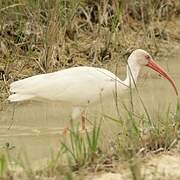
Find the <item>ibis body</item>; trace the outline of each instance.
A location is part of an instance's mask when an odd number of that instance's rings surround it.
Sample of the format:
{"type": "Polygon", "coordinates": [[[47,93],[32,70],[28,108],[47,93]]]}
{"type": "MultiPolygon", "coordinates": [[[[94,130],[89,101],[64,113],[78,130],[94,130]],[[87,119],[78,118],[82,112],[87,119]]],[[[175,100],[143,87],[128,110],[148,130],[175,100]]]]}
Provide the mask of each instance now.
{"type": "Polygon", "coordinates": [[[116,75],[109,71],[105,69],[101,68],[81,66],[79,67],[74,67],[66,69],[51,73],[37,75],[14,82],[10,84],[10,90],[11,94],[8,99],[12,102],[22,101],[29,100],[47,100],[65,102],[71,104],[73,108],[73,111],[72,116],[74,116],[73,114],[81,114],[83,109],[90,105],[94,103],[100,102],[102,98],[112,96],[115,92],[119,93],[123,93],[127,89],[135,86],[141,67],[147,66],[154,70],[163,76],[170,81],[175,90],[176,94],[178,94],[176,86],[174,82],[170,76],[158,65],[154,62],[151,56],[145,51],[141,49],[137,49],[131,53],[128,59],[127,68],[127,74],[125,80],[120,80],[116,75]]]}

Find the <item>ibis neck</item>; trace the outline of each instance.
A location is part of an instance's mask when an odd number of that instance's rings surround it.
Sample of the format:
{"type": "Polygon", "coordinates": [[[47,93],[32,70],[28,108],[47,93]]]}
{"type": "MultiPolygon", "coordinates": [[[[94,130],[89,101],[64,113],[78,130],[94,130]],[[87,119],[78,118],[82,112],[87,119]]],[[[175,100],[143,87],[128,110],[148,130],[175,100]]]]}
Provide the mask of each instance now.
{"type": "Polygon", "coordinates": [[[132,64],[128,63],[127,67],[127,71],[126,80],[125,78],[124,83],[126,86],[134,88],[136,84],[137,80],[140,70],[140,66],[136,64],[132,64]]]}

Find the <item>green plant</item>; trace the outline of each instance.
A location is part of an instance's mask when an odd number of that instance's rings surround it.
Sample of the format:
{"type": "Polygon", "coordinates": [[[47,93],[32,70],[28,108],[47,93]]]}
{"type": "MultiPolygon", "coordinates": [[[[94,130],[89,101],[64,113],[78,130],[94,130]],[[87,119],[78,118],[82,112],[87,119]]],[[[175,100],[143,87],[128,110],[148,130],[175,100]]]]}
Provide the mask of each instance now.
{"type": "Polygon", "coordinates": [[[0,179],[3,179],[7,169],[7,161],[6,157],[4,153],[1,153],[0,156],[0,179]]]}
{"type": "Polygon", "coordinates": [[[87,164],[91,162],[93,162],[97,155],[99,146],[100,128],[101,125],[100,124],[98,125],[95,123],[92,128],[92,131],[88,132],[88,130],[85,131],[85,133],[81,133],[78,126],[76,127],[72,126],[72,129],[69,130],[69,142],[63,142],[61,143],[63,150],[64,148],[64,153],[66,153],[68,158],[71,163],[72,167],[73,165],[78,168],[87,164]]]}

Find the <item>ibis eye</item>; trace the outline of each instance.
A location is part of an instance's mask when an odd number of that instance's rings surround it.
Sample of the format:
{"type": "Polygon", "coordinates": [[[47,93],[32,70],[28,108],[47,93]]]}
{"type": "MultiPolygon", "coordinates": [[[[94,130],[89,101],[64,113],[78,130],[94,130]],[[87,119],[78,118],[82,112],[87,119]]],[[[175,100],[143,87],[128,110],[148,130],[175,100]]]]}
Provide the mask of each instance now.
{"type": "Polygon", "coordinates": [[[149,55],[145,55],[145,58],[148,60],[150,60],[150,56],[149,55]]]}

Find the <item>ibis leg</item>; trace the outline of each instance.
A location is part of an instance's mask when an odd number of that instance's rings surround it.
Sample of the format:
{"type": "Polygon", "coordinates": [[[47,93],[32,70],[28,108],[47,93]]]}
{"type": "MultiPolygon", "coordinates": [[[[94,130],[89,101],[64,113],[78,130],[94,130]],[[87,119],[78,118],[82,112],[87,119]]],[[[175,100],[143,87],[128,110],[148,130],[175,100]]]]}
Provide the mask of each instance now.
{"type": "Polygon", "coordinates": [[[63,131],[63,135],[67,135],[68,130],[69,132],[69,127],[67,126],[65,127],[64,127],[63,131]]]}

